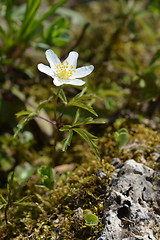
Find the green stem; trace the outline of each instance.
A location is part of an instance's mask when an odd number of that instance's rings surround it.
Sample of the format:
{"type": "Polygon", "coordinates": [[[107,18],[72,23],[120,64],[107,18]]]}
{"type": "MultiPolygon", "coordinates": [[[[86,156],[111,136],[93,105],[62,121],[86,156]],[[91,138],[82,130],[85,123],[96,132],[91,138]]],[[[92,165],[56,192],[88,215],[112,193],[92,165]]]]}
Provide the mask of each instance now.
{"type": "Polygon", "coordinates": [[[53,153],[53,162],[52,167],[54,167],[58,164],[56,151],[56,147],[59,137],[59,130],[57,126],[55,126],[54,131],[55,129],[54,134],[54,138],[53,153]]]}
{"type": "MultiPolygon", "coordinates": [[[[54,130],[55,128],[54,139],[53,154],[53,166],[56,166],[57,164],[57,163],[56,156],[57,158],[56,150],[56,146],[58,141],[59,135],[59,130],[57,125],[55,125],[54,130]]],[[[59,95],[60,92],[62,88],[62,86],[60,86],[57,92],[54,102],[54,119],[57,124],[57,116],[56,114],[57,102],[59,95]]]]}
{"type": "Polygon", "coordinates": [[[56,113],[57,102],[59,95],[60,92],[62,88],[62,86],[60,86],[57,92],[54,102],[54,116],[55,122],[57,118],[56,113]]]}

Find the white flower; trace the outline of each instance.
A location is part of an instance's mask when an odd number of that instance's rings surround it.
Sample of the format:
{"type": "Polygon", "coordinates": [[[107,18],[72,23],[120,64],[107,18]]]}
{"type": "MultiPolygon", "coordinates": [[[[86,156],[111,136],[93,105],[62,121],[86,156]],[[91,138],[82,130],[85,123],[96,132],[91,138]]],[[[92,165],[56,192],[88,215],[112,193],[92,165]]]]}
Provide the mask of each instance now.
{"type": "Polygon", "coordinates": [[[77,78],[81,78],[84,77],[88,75],[93,71],[94,67],[93,65],[81,67],[76,69],[78,56],[78,53],[74,51],[70,52],[69,55],[65,61],[61,63],[60,59],[57,56],[53,51],[49,49],[45,52],[46,56],[47,59],[50,65],[50,67],[43,64],[42,63],[38,64],[38,69],[42,72],[52,77],[53,78],[53,82],[56,86],[60,86],[64,84],[68,84],[80,86],[84,84],[85,84],[85,82],[77,78]]]}

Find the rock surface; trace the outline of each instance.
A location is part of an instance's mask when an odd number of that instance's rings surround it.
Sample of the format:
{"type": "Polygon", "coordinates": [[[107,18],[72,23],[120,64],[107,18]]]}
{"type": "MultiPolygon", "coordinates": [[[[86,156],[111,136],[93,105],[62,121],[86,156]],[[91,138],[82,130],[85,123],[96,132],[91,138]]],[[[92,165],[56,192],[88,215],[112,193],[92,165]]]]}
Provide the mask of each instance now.
{"type": "Polygon", "coordinates": [[[118,166],[115,172],[113,179],[111,191],[106,204],[106,209],[104,215],[105,226],[98,239],[99,240],[155,240],[160,239],[160,234],[158,233],[160,230],[160,206],[158,206],[160,197],[160,191],[156,190],[156,186],[154,186],[154,171],[150,168],[138,163],[131,159],[127,161],[122,165],[118,163],[118,159],[114,159],[114,163],[113,164],[118,166]]]}

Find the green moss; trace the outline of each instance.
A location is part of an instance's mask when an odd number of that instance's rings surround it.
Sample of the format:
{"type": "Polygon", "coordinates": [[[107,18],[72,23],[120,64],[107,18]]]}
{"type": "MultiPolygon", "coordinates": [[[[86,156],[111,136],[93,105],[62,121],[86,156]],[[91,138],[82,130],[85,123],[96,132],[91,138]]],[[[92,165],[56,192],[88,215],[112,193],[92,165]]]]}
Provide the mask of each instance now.
{"type": "Polygon", "coordinates": [[[117,131],[117,126],[118,125],[114,124],[114,127],[110,127],[107,129],[104,137],[100,139],[100,147],[101,155],[102,153],[104,159],[109,162],[111,161],[113,157],[118,157],[123,161],[125,161],[129,159],[133,159],[150,167],[156,170],[160,170],[160,165],[156,160],[156,154],[160,154],[160,133],[157,131],[152,130],[151,128],[146,126],[142,124],[137,124],[131,123],[131,120],[128,124],[126,119],[120,127],[125,127],[129,132],[130,136],[129,141],[120,151],[117,147],[114,135],[115,131],[117,131]]]}
{"type": "Polygon", "coordinates": [[[128,123],[125,119],[120,126],[115,124],[111,127],[107,128],[103,137],[99,139],[99,148],[104,161],[100,162],[88,151],[88,146],[77,141],[77,144],[68,155],[67,162],[69,162],[69,156],[72,156],[72,163],[75,157],[75,162],[78,162],[77,159],[81,158],[81,164],[75,164],[75,168],[57,177],[57,181],[53,190],[44,191],[44,189],[40,189],[35,185],[39,183],[38,175],[34,175],[29,181],[22,191],[18,193],[15,200],[21,199],[24,195],[29,197],[28,201],[35,205],[34,207],[18,206],[11,206],[8,210],[8,220],[11,224],[6,227],[4,216],[4,211],[1,211],[0,234],[10,239],[27,239],[30,235],[35,239],[58,239],[68,240],[71,239],[96,239],[99,233],[103,228],[103,218],[104,204],[108,197],[106,188],[110,192],[110,185],[114,168],[110,163],[111,163],[113,157],[118,157],[123,161],[125,161],[132,158],[157,170],[160,169],[155,157],[159,153],[160,133],[151,129],[142,124],[128,123]],[[125,127],[129,132],[130,136],[129,141],[120,151],[116,145],[114,134],[120,127],[125,127]],[[86,226],[83,211],[88,209],[99,218],[97,226],[86,226]],[[103,178],[99,177],[98,173],[100,170],[107,175],[103,178]]]}
{"type": "MultiPolygon", "coordinates": [[[[96,239],[97,234],[103,229],[102,216],[103,218],[104,203],[107,196],[106,193],[106,186],[108,186],[108,190],[111,181],[111,177],[114,167],[103,161],[99,162],[92,156],[93,159],[91,159],[86,162],[76,166],[74,170],[60,176],[54,190],[45,192],[43,190],[36,188],[31,180],[23,193],[25,195],[32,195],[30,201],[35,204],[35,207],[26,207],[22,206],[14,207],[12,205],[8,211],[8,219],[11,224],[7,230],[7,237],[14,239],[24,239],[21,237],[28,237],[33,235],[35,239],[51,239],[51,237],[59,238],[56,236],[60,235],[60,239],[68,240],[71,239],[96,239]],[[97,226],[89,227],[85,225],[85,220],[83,215],[78,214],[79,209],[82,211],[89,208],[99,219],[97,226]],[[97,175],[100,168],[107,176],[101,178],[97,175]]],[[[5,228],[5,222],[2,220],[1,231],[3,232],[5,228]]],[[[4,220],[4,214],[2,213],[2,216],[4,220]]]]}

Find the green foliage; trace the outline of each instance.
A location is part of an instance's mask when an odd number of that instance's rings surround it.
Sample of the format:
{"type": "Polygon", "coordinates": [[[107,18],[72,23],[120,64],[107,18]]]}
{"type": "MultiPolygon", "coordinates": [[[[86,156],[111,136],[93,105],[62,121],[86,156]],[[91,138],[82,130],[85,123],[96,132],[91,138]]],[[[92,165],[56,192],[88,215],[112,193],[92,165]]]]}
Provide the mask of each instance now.
{"type": "Polygon", "coordinates": [[[84,109],[88,111],[94,115],[97,116],[97,114],[94,110],[89,104],[89,102],[95,98],[96,98],[96,96],[92,94],[84,94],[86,90],[86,88],[85,88],[81,91],[82,92],[78,94],[69,101],[68,106],[76,106],[76,107],[84,109]]]}
{"type": "Polygon", "coordinates": [[[68,128],[67,129],[67,125],[65,129],[65,127],[61,129],[60,128],[61,132],[63,129],[68,130],[68,136],[64,139],[62,143],[63,143],[63,148],[62,149],[63,151],[67,151],[67,148],[70,146],[73,134],[73,130],[72,130],[68,128]]]}
{"type": "Polygon", "coordinates": [[[120,129],[120,130],[115,133],[115,137],[117,144],[119,148],[127,144],[127,143],[129,139],[129,134],[127,129],[123,128],[120,129]]]}
{"type": "Polygon", "coordinates": [[[91,134],[87,131],[83,129],[77,128],[73,128],[73,132],[74,131],[80,135],[89,145],[93,151],[95,155],[96,155],[99,160],[101,160],[101,159],[98,149],[97,145],[95,144],[93,140],[97,139],[96,138],[95,136],[91,134]]]}
{"type": "Polygon", "coordinates": [[[35,207],[35,206],[36,205],[31,202],[26,202],[29,198],[31,198],[26,196],[16,201],[15,202],[15,198],[17,194],[26,184],[29,179],[33,174],[34,173],[34,169],[33,168],[29,171],[26,171],[24,175],[21,175],[21,181],[18,187],[12,193],[12,189],[14,184],[14,172],[11,172],[8,177],[7,192],[7,201],[1,194],[0,197],[0,209],[4,208],[5,210],[5,218],[6,224],[10,223],[8,221],[7,214],[9,207],[13,206],[11,205],[19,206],[32,207],[30,206],[35,207]]]}
{"type": "MultiPolygon", "coordinates": [[[[22,119],[18,124],[17,126],[17,130],[15,131],[14,138],[16,138],[20,131],[22,131],[27,123],[36,117],[37,117],[38,114],[36,113],[29,113],[31,114],[27,114],[27,116],[22,119]]],[[[26,116],[26,113],[25,114],[26,116]]]]}
{"type": "Polygon", "coordinates": [[[84,216],[86,222],[85,225],[90,227],[94,226],[98,224],[98,218],[95,214],[91,213],[85,214],[85,218],[84,216]]]}
{"type": "MultiPolygon", "coordinates": [[[[0,48],[3,53],[11,53],[12,49],[16,52],[17,49],[22,53],[35,38],[35,34],[37,34],[37,29],[41,30],[40,29],[41,24],[48,18],[53,15],[60,6],[66,2],[66,0],[60,0],[56,3],[52,5],[49,9],[43,12],[41,8],[41,0],[36,1],[30,0],[25,3],[18,6],[15,1],[6,1],[6,5],[1,3],[0,7],[4,9],[3,16],[2,14],[3,20],[7,22],[9,29],[9,31],[2,25],[0,29],[0,37],[4,43],[0,48]],[[18,25],[15,23],[19,21],[21,23],[18,25]],[[38,14],[40,10],[41,14],[38,14]]],[[[50,42],[44,37],[43,42],[45,39],[47,44],[53,44],[57,45],[56,39],[58,34],[62,40],[65,44],[69,39],[69,35],[67,40],[67,38],[62,31],[62,29],[65,33],[66,24],[64,19],[61,18],[52,23],[53,27],[45,33],[45,35],[50,34],[52,38],[52,42],[50,42]]]]}
{"type": "Polygon", "coordinates": [[[26,181],[27,180],[28,182],[28,179],[32,176],[35,171],[35,168],[28,163],[29,162],[24,162],[23,164],[16,166],[14,173],[14,182],[18,182],[20,184],[26,181]]]}
{"type": "Polygon", "coordinates": [[[49,26],[49,27],[44,34],[44,42],[45,42],[49,45],[53,45],[61,47],[65,45],[70,40],[70,36],[67,30],[68,24],[65,18],[59,18],[49,26]]]}
{"type": "Polygon", "coordinates": [[[40,177],[41,181],[43,185],[41,185],[41,187],[45,187],[46,188],[51,189],[53,188],[53,184],[55,180],[55,173],[54,169],[49,166],[41,165],[43,166],[39,167],[37,171],[40,177]]]}

